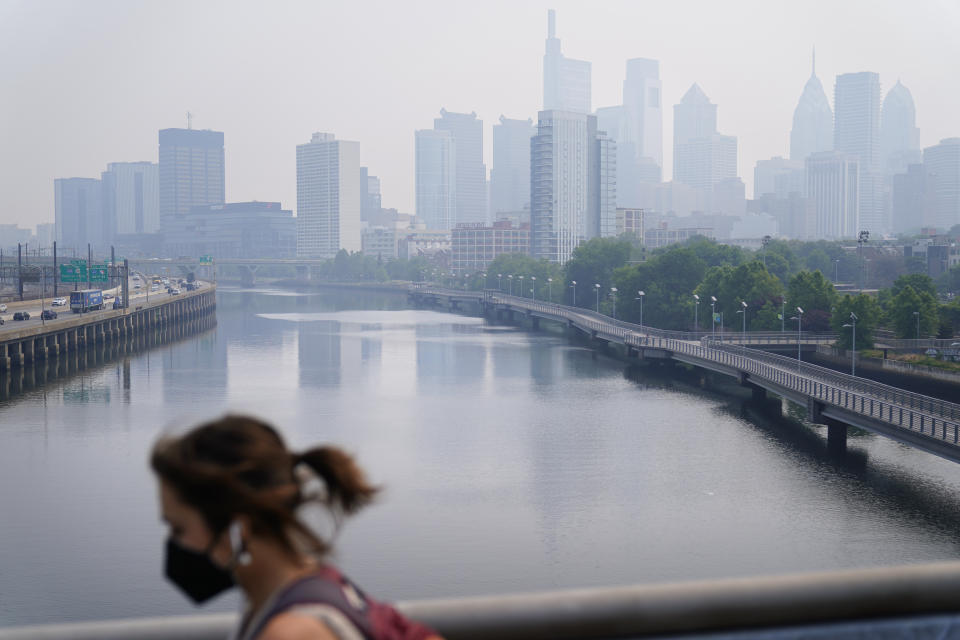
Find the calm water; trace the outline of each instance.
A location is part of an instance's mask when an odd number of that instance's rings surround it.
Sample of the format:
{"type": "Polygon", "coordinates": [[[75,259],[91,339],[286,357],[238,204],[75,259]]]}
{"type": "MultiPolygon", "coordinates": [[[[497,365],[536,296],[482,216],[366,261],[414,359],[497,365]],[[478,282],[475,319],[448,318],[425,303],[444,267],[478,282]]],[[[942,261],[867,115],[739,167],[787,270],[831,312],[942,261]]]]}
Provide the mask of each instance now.
{"type": "MultiPolygon", "coordinates": [[[[158,521],[154,483],[145,462],[157,434],[227,410],[254,411],[278,423],[296,447],[328,439],[354,451],[375,480],[388,488],[380,503],[347,524],[338,540],[338,563],[372,593],[392,599],[644,582],[951,559],[960,551],[960,467],[869,434],[851,437],[852,454],[842,461],[828,456],[821,432],[778,418],[757,417],[732,396],[699,390],[677,379],[625,371],[623,365],[548,333],[528,334],[468,317],[405,309],[403,298],[221,290],[216,330],[80,373],[0,403],[0,624],[195,612],[162,577],[163,530],[158,521]]],[[[235,595],[217,600],[208,610],[235,609],[235,595]]]]}

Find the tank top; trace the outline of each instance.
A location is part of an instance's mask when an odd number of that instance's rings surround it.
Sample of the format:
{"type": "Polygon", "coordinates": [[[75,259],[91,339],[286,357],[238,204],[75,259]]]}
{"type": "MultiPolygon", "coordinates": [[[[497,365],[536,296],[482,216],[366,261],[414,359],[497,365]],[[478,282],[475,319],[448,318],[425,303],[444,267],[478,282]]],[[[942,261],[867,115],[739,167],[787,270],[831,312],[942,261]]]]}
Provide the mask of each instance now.
{"type": "Polygon", "coordinates": [[[423,640],[437,634],[428,627],[410,620],[390,605],[370,598],[334,567],[326,565],[316,571],[293,582],[277,591],[259,610],[244,618],[235,633],[231,636],[232,640],[255,640],[275,616],[285,612],[308,616],[321,620],[339,640],[423,640]]]}

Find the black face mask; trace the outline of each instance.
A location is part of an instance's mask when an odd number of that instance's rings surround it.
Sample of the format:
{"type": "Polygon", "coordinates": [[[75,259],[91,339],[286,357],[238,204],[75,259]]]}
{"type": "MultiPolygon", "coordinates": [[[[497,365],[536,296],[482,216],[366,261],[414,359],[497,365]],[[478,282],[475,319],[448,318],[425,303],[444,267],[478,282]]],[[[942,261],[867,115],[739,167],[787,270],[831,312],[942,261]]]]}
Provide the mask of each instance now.
{"type": "Polygon", "coordinates": [[[207,552],[199,552],[184,547],[169,537],[166,544],[165,574],[167,578],[196,603],[200,604],[229,589],[236,584],[232,572],[217,565],[211,560],[207,552]]]}

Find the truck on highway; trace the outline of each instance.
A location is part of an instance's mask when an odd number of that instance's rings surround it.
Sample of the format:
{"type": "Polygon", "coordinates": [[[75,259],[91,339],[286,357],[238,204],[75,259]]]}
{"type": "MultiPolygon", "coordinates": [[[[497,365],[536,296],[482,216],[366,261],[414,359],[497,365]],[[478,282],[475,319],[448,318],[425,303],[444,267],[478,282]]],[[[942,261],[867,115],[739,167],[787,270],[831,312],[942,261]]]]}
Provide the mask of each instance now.
{"type": "Polygon", "coordinates": [[[93,310],[100,310],[104,307],[102,290],[96,289],[90,289],[70,292],[70,308],[75,313],[84,313],[93,310]]]}

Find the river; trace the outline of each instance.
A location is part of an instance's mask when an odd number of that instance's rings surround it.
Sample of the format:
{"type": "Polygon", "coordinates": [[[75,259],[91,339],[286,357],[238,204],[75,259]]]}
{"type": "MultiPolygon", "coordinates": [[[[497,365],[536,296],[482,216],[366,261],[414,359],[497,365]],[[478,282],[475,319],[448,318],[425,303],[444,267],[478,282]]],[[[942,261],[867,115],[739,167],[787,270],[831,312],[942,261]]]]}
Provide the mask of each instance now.
{"type": "MultiPolygon", "coordinates": [[[[275,422],[296,448],[327,440],[351,450],[384,491],[378,503],[345,524],[337,540],[336,562],[371,593],[391,600],[882,565],[956,558],[960,549],[960,467],[869,433],[852,434],[846,459],[828,454],[822,429],[751,409],[739,395],[696,386],[695,377],[630,368],[551,331],[529,333],[471,317],[408,309],[403,296],[220,289],[216,329],[86,370],[0,401],[0,625],[196,612],[162,577],[163,528],[158,518],[155,483],[147,468],[148,451],[158,435],[228,411],[252,411],[275,422]]],[[[235,610],[236,595],[227,595],[204,610],[235,610]]]]}

